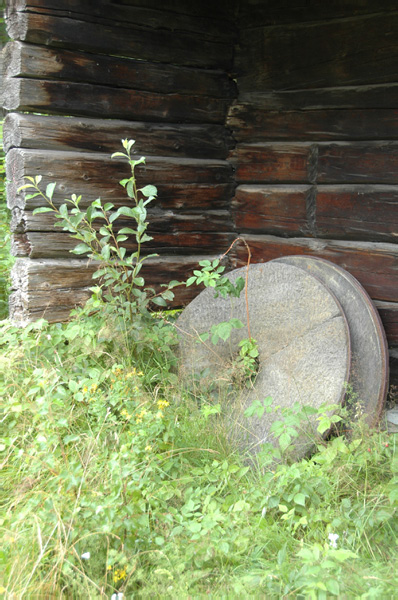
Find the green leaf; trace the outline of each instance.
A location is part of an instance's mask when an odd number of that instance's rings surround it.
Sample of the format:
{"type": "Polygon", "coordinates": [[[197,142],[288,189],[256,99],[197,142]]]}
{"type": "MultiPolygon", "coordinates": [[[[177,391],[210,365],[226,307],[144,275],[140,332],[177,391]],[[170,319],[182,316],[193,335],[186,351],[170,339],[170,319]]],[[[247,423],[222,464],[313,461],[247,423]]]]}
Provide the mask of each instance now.
{"type": "Polygon", "coordinates": [[[136,235],[137,231],[128,227],[125,227],[119,230],[119,234],[129,234],[136,235]]]}
{"type": "Polygon", "coordinates": [[[144,278],[142,277],[135,277],[133,281],[134,284],[140,287],[144,286],[145,282],[144,278]]]}
{"type": "Polygon", "coordinates": [[[71,250],[72,253],[77,254],[83,254],[87,252],[91,251],[90,247],[83,243],[79,243],[73,250],[71,250]]]}
{"type": "Polygon", "coordinates": [[[331,425],[331,421],[329,417],[324,417],[320,419],[319,424],[317,428],[317,430],[321,435],[327,431],[330,427],[331,425]]]}
{"type": "Polygon", "coordinates": [[[56,184],[54,181],[53,183],[49,183],[46,188],[46,192],[45,193],[47,197],[51,200],[52,200],[53,195],[56,184]]]}
{"type": "Polygon", "coordinates": [[[157,195],[157,188],[153,185],[146,185],[145,187],[140,189],[141,193],[146,197],[155,196],[157,195]]]}
{"type": "Polygon", "coordinates": [[[154,304],[155,304],[159,306],[167,306],[167,304],[165,300],[161,297],[156,297],[151,300],[154,304]]]}
{"type": "Polygon", "coordinates": [[[293,497],[295,504],[297,504],[304,507],[305,506],[306,496],[302,493],[298,493],[293,497]]]}
{"type": "Polygon", "coordinates": [[[41,207],[33,210],[33,215],[38,214],[44,213],[53,212],[53,209],[49,207],[41,207]]]}
{"type": "Polygon", "coordinates": [[[186,282],[186,287],[188,287],[192,285],[192,284],[196,282],[197,278],[196,276],[193,276],[189,278],[188,279],[186,282]]]}

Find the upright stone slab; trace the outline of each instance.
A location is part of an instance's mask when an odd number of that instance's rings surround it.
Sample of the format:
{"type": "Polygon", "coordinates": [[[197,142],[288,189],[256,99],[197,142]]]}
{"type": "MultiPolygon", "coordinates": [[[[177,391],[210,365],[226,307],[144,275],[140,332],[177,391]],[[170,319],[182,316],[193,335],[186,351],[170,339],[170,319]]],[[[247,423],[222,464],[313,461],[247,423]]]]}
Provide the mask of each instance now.
{"type": "Polygon", "coordinates": [[[353,415],[364,415],[369,426],[373,427],[379,422],[382,410],[385,404],[388,388],[389,357],[385,333],[378,312],[367,293],[361,285],[353,276],[340,266],[320,258],[304,256],[290,256],[277,259],[271,262],[282,263],[302,268],[308,273],[315,276],[327,286],[339,301],[346,316],[350,332],[352,359],[350,381],[352,404],[359,404],[360,410],[353,406],[353,415]]]}
{"type": "MultiPolygon", "coordinates": [[[[275,404],[283,408],[292,407],[297,403],[318,408],[324,403],[330,405],[342,402],[350,370],[350,343],[347,322],[339,304],[332,294],[319,280],[303,270],[291,265],[271,262],[249,266],[248,293],[251,333],[258,343],[259,355],[259,368],[257,377],[252,387],[235,392],[228,408],[229,429],[248,450],[256,452],[264,442],[276,443],[270,431],[273,420],[281,418],[279,413],[264,414],[262,418],[246,419],[242,414],[253,402],[271,396],[275,404]]],[[[187,378],[206,369],[210,372],[215,381],[222,378],[226,368],[238,354],[238,342],[248,337],[244,291],[238,298],[214,298],[214,290],[206,289],[185,309],[177,322],[178,328],[186,333],[181,335],[180,348],[181,375],[187,378]],[[197,343],[200,334],[211,329],[212,325],[238,317],[245,325],[242,329],[234,330],[229,340],[212,347],[211,342],[197,343]]],[[[305,433],[296,440],[295,457],[299,458],[307,452],[316,426],[314,421],[309,420],[305,428],[305,433]]],[[[231,282],[246,275],[246,267],[227,274],[231,282]]]]}

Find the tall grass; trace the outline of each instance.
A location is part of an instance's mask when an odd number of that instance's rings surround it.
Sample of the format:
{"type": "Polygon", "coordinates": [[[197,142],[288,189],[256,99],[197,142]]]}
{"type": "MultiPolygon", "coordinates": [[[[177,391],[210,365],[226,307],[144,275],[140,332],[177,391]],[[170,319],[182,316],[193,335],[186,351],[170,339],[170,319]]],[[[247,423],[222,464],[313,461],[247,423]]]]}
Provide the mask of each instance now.
{"type": "Polygon", "coordinates": [[[0,333],[2,344],[0,367],[3,377],[0,392],[4,398],[3,487],[3,547],[4,589],[8,597],[105,598],[122,591],[126,598],[182,598],[208,594],[219,597],[243,595],[276,598],[395,598],[398,581],[396,562],[398,555],[398,456],[395,437],[382,432],[372,433],[358,427],[350,441],[341,436],[319,447],[313,457],[296,463],[274,462],[270,453],[249,464],[230,441],[222,415],[210,409],[216,400],[202,391],[188,391],[170,370],[168,349],[154,349],[132,365],[126,338],[109,336],[110,319],[82,311],[68,324],[47,325],[43,320],[20,331],[5,323],[0,333]]]}

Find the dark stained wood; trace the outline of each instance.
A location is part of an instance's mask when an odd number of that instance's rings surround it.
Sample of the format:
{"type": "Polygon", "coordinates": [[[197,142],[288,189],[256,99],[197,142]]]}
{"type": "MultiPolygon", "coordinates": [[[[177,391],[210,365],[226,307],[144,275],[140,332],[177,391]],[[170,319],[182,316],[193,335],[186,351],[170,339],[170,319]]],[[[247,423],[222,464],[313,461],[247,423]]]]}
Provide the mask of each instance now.
{"type": "Polygon", "coordinates": [[[118,23],[129,23],[153,28],[168,27],[173,30],[189,31],[202,34],[206,39],[223,40],[232,36],[235,32],[235,27],[232,20],[231,5],[228,11],[212,4],[211,11],[207,10],[209,2],[193,3],[180,3],[173,7],[168,7],[163,0],[160,7],[158,1],[151,6],[149,2],[144,2],[141,7],[136,1],[133,5],[123,4],[117,0],[70,0],[8,0],[7,14],[17,11],[25,11],[51,14],[93,22],[106,23],[114,21],[118,23]],[[223,19],[221,24],[219,17],[223,19]]]}
{"type": "Polygon", "coordinates": [[[260,108],[277,111],[294,110],[355,109],[396,109],[398,102],[398,83],[354,86],[344,86],[321,88],[314,88],[302,90],[282,90],[263,92],[254,89],[243,90],[239,78],[239,103],[252,104],[260,108]]]}
{"type": "Polygon", "coordinates": [[[278,111],[267,109],[267,100],[262,105],[259,98],[257,103],[245,102],[236,102],[231,105],[226,123],[233,131],[236,141],[250,143],[271,140],[319,141],[328,140],[357,140],[398,139],[398,109],[342,109],[294,110],[278,111]]]}
{"type": "Polygon", "coordinates": [[[230,155],[231,161],[236,167],[236,178],[238,182],[248,182],[252,183],[261,182],[272,183],[276,182],[285,183],[291,182],[304,183],[313,182],[316,176],[316,152],[310,143],[277,143],[272,143],[239,145],[230,155]]]}
{"type": "Polygon", "coordinates": [[[398,346],[398,302],[386,302],[376,301],[375,304],[380,316],[387,335],[388,342],[390,346],[398,346]]]}
{"type": "Polygon", "coordinates": [[[335,0],[331,2],[296,2],[292,0],[280,0],[276,2],[272,0],[246,0],[240,3],[238,16],[240,25],[244,27],[256,27],[266,25],[294,24],[346,17],[350,17],[381,12],[394,11],[397,7],[395,0],[379,0],[376,4],[372,2],[366,2],[355,0],[335,0]]]}
{"type": "Polygon", "coordinates": [[[375,141],[373,142],[337,142],[333,143],[321,142],[314,144],[303,142],[283,142],[248,144],[241,144],[231,154],[231,160],[236,166],[236,179],[240,182],[254,182],[343,183],[366,183],[375,184],[380,183],[393,184],[398,183],[398,141],[375,141]]]}
{"type": "Polygon", "coordinates": [[[235,196],[232,201],[232,212],[236,229],[240,232],[266,233],[281,236],[308,234],[307,205],[311,200],[312,186],[279,186],[239,185],[236,190],[235,196]]]}
{"type": "MultiPolygon", "coordinates": [[[[147,232],[154,236],[153,240],[145,243],[144,254],[155,252],[161,254],[178,254],[207,253],[211,249],[215,252],[223,253],[227,249],[235,237],[231,231],[213,231],[209,228],[205,231],[199,227],[195,230],[185,229],[179,223],[167,231],[160,231],[150,227],[147,232]]],[[[69,252],[77,245],[76,241],[64,232],[29,232],[21,234],[17,233],[12,236],[11,249],[13,256],[20,257],[28,257],[32,259],[43,258],[67,258],[75,255],[69,252]]],[[[127,240],[122,244],[130,252],[136,251],[136,244],[131,240],[127,240]]]]}
{"type": "MultiPolygon", "coordinates": [[[[398,257],[397,244],[326,240],[303,238],[294,238],[286,239],[265,235],[245,235],[244,237],[251,249],[253,262],[264,262],[278,257],[297,254],[312,255],[327,259],[341,266],[351,273],[364,287],[373,299],[393,302],[397,301],[398,279],[398,257]]],[[[236,263],[237,267],[243,266],[247,260],[247,254],[244,244],[240,242],[234,246],[236,263]]]]}
{"type": "MultiPolygon", "coordinates": [[[[8,196],[10,208],[26,208],[31,209],[43,203],[39,198],[25,202],[25,192],[16,192],[25,183],[24,176],[42,175],[42,189],[50,182],[55,181],[59,184],[53,198],[59,203],[74,193],[82,195],[86,203],[90,202],[100,195],[103,200],[126,203],[126,196],[118,182],[129,175],[128,163],[122,159],[110,160],[109,155],[96,153],[54,152],[49,155],[45,151],[36,150],[12,149],[7,155],[8,196]]],[[[160,185],[210,184],[214,185],[227,184],[225,190],[230,190],[232,172],[231,167],[226,161],[194,159],[184,159],[149,157],[145,165],[137,167],[137,178],[139,185],[153,184],[159,186],[159,198],[162,194],[160,185]]]]}
{"type": "MultiPolygon", "coordinates": [[[[92,276],[98,265],[79,259],[66,260],[58,259],[17,259],[12,272],[13,286],[14,291],[10,298],[10,314],[13,321],[22,324],[32,321],[42,316],[51,322],[63,321],[67,320],[71,309],[87,300],[90,294],[89,288],[93,285],[92,276]]],[[[188,256],[165,256],[147,260],[144,264],[142,271],[146,284],[160,290],[159,284],[174,280],[185,281],[203,258],[213,260],[215,255],[188,256]]],[[[197,295],[201,288],[194,286],[188,288],[181,286],[174,289],[176,297],[172,305],[176,307],[185,305],[197,295]]]]}
{"type": "Polygon", "coordinates": [[[350,143],[346,142],[330,144],[319,144],[318,169],[317,181],[324,183],[398,183],[398,142],[388,141],[390,142],[379,141],[381,142],[362,142],[350,143]]]}
{"type": "Polygon", "coordinates": [[[72,150],[113,153],[121,148],[121,138],[134,139],[136,152],[149,156],[159,156],[222,159],[226,158],[228,151],[233,145],[232,138],[223,125],[201,124],[197,125],[185,124],[166,124],[97,119],[84,119],[11,113],[5,117],[3,132],[3,142],[6,152],[14,147],[50,150],[72,150]]]}
{"type": "Polygon", "coordinates": [[[211,68],[230,68],[232,58],[232,43],[220,43],[205,39],[202,33],[184,32],[175,32],[169,29],[159,28],[154,30],[141,28],[127,23],[120,24],[106,23],[91,23],[86,21],[29,12],[12,12],[7,19],[7,27],[10,38],[35,44],[99,53],[157,61],[164,63],[211,68]]]}
{"type": "Polygon", "coordinates": [[[97,55],[61,49],[47,48],[15,41],[8,43],[4,50],[5,77],[26,77],[42,79],[49,79],[107,85],[119,88],[128,88],[140,91],[151,91],[160,94],[172,93],[215,97],[219,98],[226,97],[230,98],[237,95],[232,81],[224,71],[214,71],[154,63],[140,60],[126,59],[113,56],[97,55]]]}
{"type": "Polygon", "coordinates": [[[370,240],[377,241],[398,242],[398,186],[350,185],[335,185],[333,186],[318,186],[316,194],[316,227],[317,235],[321,237],[370,240]]]}
{"type": "Polygon", "coordinates": [[[347,19],[332,19],[300,25],[285,25],[241,30],[236,64],[241,90],[257,90],[315,88],[349,85],[357,85],[396,82],[395,63],[398,57],[398,43],[396,34],[398,27],[398,11],[386,13],[379,13],[347,19]]]}
{"type": "Polygon", "coordinates": [[[18,78],[10,78],[5,80],[3,92],[3,105],[5,109],[12,110],[83,116],[92,116],[97,117],[102,114],[107,118],[142,120],[147,121],[223,123],[227,107],[227,101],[223,99],[204,96],[187,96],[179,94],[171,94],[165,95],[149,92],[80,83],[18,78]]]}
{"type": "MultiPolygon", "coordinates": [[[[194,224],[197,215],[203,215],[210,210],[222,210],[229,209],[230,201],[235,186],[231,184],[159,184],[158,189],[158,197],[152,204],[153,212],[159,213],[159,208],[163,211],[175,211],[175,215],[180,215],[191,219],[194,224]]],[[[56,220],[51,213],[46,213],[33,215],[32,210],[44,204],[44,200],[39,198],[24,201],[20,199],[19,206],[14,206],[11,212],[11,221],[10,225],[12,231],[22,233],[26,231],[53,231],[56,220]]],[[[122,188],[119,189],[120,196],[110,198],[115,206],[129,205],[129,201],[122,188]]],[[[63,203],[65,194],[59,194],[55,192],[54,202],[57,207],[63,203]]],[[[87,208],[89,197],[85,195],[80,204],[81,208],[87,208]]],[[[90,195],[91,200],[98,196],[92,189],[90,195]]],[[[103,196],[103,203],[108,199],[103,196]]],[[[102,186],[101,195],[105,191],[102,186]]],[[[151,214],[151,219],[155,218],[151,214]]]]}

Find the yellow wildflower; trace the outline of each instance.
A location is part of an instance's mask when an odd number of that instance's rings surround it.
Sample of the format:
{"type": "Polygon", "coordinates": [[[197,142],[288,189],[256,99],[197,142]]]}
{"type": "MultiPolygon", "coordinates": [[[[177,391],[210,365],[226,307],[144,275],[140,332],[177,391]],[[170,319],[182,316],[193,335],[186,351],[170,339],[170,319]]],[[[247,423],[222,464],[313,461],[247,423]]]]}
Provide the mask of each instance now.
{"type": "Polygon", "coordinates": [[[121,580],[125,579],[127,574],[126,568],[122,568],[124,569],[116,569],[113,575],[113,579],[114,583],[116,583],[121,580]]]}
{"type": "Polygon", "coordinates": [[[85,385],[83,388],[83,393],[87,393],[88,389],[85,385]]]}
{"type": "Polygon", "coordinates": [[[157,401],[157,405],[159,409],[160,411],[168,406],[169,406],[169,402],[161,399],[157,401]]]}
{"type": "Polygon", "coordinates": [[[90,390],[90,391],[95,392],[97,390],[98,386],[99,385],[95,383],[91,385],[90,390]]]}
{"type": "Polygon", "coordinates": [[[152,450],[152,446],[149,444],[145,447],[145,451],[148,452],[150,452],[152,450]]]}

